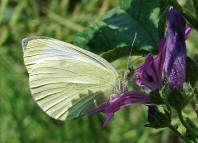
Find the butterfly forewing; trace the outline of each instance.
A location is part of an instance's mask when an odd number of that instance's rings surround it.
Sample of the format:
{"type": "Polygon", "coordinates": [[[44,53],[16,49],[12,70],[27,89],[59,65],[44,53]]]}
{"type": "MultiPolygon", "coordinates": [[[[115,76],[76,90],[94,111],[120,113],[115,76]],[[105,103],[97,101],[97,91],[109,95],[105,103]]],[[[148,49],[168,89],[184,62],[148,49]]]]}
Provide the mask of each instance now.
{"type": "Polygon", "coordinates": [[[107,61],[100,57],[92,53],[67,43],[53,39],[45,37],[31,37],[23,40],[24,61],[28,71],[29,75],[29,80],[31,93],[33,97],[40,107],[50,116],[56,119],[64,120],[65,119],[71,119],[76,118],[82,115],[87,113],[91,110],[106,102],[111,95],[112,94],[117,92],[116,90],[118,87],[119,82],[116,70],[107,61]]]}

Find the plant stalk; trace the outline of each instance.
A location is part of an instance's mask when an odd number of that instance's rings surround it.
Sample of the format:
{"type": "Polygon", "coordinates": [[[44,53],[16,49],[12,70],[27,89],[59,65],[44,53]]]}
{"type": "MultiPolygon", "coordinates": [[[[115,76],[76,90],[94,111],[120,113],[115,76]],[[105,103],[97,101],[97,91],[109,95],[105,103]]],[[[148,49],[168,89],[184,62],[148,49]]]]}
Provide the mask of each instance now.
{"type": "Polygon", "coordinates": [[[170,124],[169,127],[176,135],[180,137],[187,143],[191,143],[191,141],[190,141],[183,135],[173,126],[170,124]]]}
{"type": "Polygon", "coordinates": [[[177,111],[178,116],[183,126],[187,129],[198,139],[198,133],[191,128],[188,124],[187,122],[186,124],[186,121],[184,119],[181,111],[177,111]]]}

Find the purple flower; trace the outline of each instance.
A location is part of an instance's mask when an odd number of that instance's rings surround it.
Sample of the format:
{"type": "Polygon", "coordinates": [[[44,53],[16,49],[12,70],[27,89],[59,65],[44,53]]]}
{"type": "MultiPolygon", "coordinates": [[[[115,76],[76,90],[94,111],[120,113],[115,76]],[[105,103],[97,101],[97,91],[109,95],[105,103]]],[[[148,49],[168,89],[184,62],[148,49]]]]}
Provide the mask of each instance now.
{"type": "Polygon", "coordinates": [[[139,103],[144,103],[151,102],[148,94],[145,93],[137,90],[132,91],[126,92],[125,92],[116,97],[112,98],[107,102],[109,103],[104,104],[98,108],[95,109],[88,114],[91,115],[95,113],[102,112],[106,114],[107,114],[106,120],[105,121],[103,125],[103,127],[105,127],[110,119],[114,116],[114,113],[120,109],[130,105],[132,104],[139,103]]]}
{"type": "Polygon", "coordinates": [[[187,30],[186,30],[185,25],[185,21],[183,17],[179,12],[174,9],[170,9],[167,15],[167,19],[166,38],[166,43],[167,47],[166,48],[166,56],[164,66],[165,74],[168,80],[170,87],[176,87],[181,90],[183,89],[183,83],[185,82],[186,68],[186,51],[185,40],[188,36],[190,30],[188,27],[187,30]],[[185,36],[185,31],[186,31],[186,35],[185,36]]]}
{"type": "Polygon", "coordinates": [[[150,90],[155,90],[161,88],[162,84],[162,75],[163,65],[165,57],[166,43],[166,39],[164,38],[162,39],[161,39],[158,45],[158,54],[156,58],[154,60],[152,53],[150,53],[148,54],[144,64],[141,65],[138,70],[135,74],[137,79],[136,81],[137,85],[141,86],[150,90]]]}
{"type": "Polygon", "coordinates": [[[172,8],[168,13],[167,17],[167,21],[166,38],[161,39],[159,43],[158,44],[158,56],[154,59],[151,53],[148,54],[144,64],[141,65],[138,70],[135,74],[137,79],[136,81],[137,85],[141,86],[150,90],[153,90],[160,89],[162,85],[162,75],[163,65],[164,67],[164,72],[166,75],[168,79],[170,87],[174,87],[175,86],[180,89],[184,88],[183,87],[183,84],[185,80],[185,64],[186,54],[185,41],[188,37],[191,30],[191,28],[189,27],[185,28],[185,21],[181,14],[172,8]]]}
{"type": "MultiPolygon", "coordinates": [[[[148,54],[144,64],[140,65],[139,69],[135,74],[137,79],[136,81],[137,85],[141,86],[148,89],[152,91],[161,88],[163,83],[162,76],[162,72],[164,67],[164,76],[166,76],[168,80],[170,87],[176,87],[181,90],[185,81],[186,54],[185,41],[187,39],[191,29],[190,27],[185,28],[185,21],[181,14],[172,8],[167,15],[167,21],[166,38],[161,39],[158,45],[158,54],[156,58],[153,58],[152,52],[148,54]]],[[[89,115],[100,112],[107,114],[106,120],[105,121],[103,127],[105,127],[110,119],[113,117],[115,112],[123,108],[132,104],[139,103],[150,103],[151,101],[149,95],[140,91],[136,90],[134,91],[124,92],[116,97],[112,98],[105,104],[94,110],[89,113],[89,115]]],[[[154,114],[156,107],[154,106],[148,106],[149,110],[148,110],[150,114],[154,114]]]]}

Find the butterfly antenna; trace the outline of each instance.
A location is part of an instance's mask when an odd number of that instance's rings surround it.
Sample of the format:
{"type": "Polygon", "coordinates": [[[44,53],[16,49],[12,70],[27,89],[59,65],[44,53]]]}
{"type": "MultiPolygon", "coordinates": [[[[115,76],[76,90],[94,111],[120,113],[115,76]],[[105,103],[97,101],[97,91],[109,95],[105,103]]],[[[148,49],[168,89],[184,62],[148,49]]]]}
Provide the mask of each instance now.
{"type": "Polygon", "coordinates": [[[124,83],[122,88],[122,92],[126,92],[125,91],[128,87],[128,82],[131,78],[133,76],[133,72],[134,73],[132,68],[129,68],[130,56],[131,58],[132,53],[132,49],[137,36],[137,31],[134,35],[134,37],[133,41],[131,45],[130,52],[128,58],[127,65],[126,69],[127,68],[128,71],[129,69],[129,74],[125,72],[124,75],[124,83]]]}
{"type": "Polygon", "coordinates": [[[130,52],[128,58],[127,65],[127,69],[129,69],[129,66],[130,58],[132,54],[132,50],[137,36],[137,31],[134,35],[134,38],[132,43],[131,46],[130,52]]]}

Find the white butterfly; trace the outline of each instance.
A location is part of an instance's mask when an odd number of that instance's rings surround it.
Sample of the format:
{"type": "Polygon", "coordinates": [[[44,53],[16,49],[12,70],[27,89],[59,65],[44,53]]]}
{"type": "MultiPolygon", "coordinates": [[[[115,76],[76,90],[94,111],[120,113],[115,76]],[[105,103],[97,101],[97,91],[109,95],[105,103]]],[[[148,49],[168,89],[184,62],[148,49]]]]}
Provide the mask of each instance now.
{"type": "Polygon", "coordinates": [[[71,44],[54,39],[46,37],[39,36],[36,36],[23,39],[22,44],[24,55],[24,62],[27,68],[29,75],[29,82],[31,93],[34,99],[41,108],[45,112],[50,116],[56,119],[62,120],[69,119],[73,119],[78,117],[89,112],[95,108],[107,102],[111,95],[118,93],[120,81],[119,82],[118,74],[111,64],[104,59],[95,54],[75,46],[71,44]]]}

